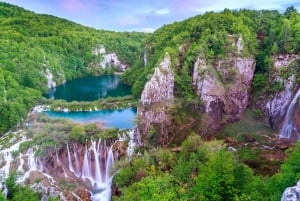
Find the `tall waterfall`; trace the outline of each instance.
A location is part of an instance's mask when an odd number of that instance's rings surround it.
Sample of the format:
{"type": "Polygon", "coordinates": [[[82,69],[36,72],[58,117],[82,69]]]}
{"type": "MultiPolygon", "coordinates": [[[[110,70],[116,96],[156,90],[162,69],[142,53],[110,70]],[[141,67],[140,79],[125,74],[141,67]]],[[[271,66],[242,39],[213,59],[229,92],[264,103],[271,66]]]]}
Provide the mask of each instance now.
{"type": "Polygon", "coordinates": [[[147,63],[147,54],[145,50],[144,52],[144,56],[143,57],[144,63],[144,67],[146,67],[147,63]]]}
{"type": "Polygon", "coordinates": [[[281,138],[285,138],[293,140],[300,140],[300,125],[297,125],[297,121],[296,119],[298,112],[298,111],[300,108],[300,104],[299,100],[300,94],[300,89],[298,89],[298,90],[291,102],[286,113],[285,119],[284,119],[282,127],[280,133],[279,137],[281,138]]]}
{"type": "Polygon", "coordinates": [[[68,144],[67,146],[68,166],[70,171],[74,173],[76,177],[84,179],[89,180],[94,187],[93,192],[93,196],[92,197],[93,201],[110,201],[111,195],[111,188],[112,176],[110,173],[110,168],[114,161],[112,146],[107,146],[105,142],[102,143],[101,140],[95,141],[92,140],[89,148],[86,144],[84,151],[82,164],[80,167],[80,160],[77,152],[76,145],[73,144],[73,150],[71,150],[68,144]],[[73,155],[71,152],[73,151],[73,155]]]}

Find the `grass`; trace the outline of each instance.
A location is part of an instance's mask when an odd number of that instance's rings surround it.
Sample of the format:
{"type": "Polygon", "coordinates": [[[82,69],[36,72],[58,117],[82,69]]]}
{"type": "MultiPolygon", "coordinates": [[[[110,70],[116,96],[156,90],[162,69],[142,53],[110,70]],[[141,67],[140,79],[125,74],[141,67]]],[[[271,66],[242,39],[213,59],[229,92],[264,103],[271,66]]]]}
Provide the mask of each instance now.
{"type": "Polygon", "coordinates": [[[274,130],[272,130],[268,124],[262,119],[264,118],[258,117],[256,116],[257,111],[253,111],[250,109],[246,109],[240,121],[233,123],[227,125],[224,129],[224,130],[219,133],[218,137],[222,138],[223,139],[227,137],[229,137],[234,138],[240,142],[244,142],[247,141],[247,138],[252,138],[257,141],[263,143],[266,139],[266,138],[270,137],[274,134],[274,130]]]}
{"type": "Polygon", "coordinates": [[[238,160],[246,164],[251,167],[255,174],[259,175],[268,176],[272,175],[278,171],[283,160],[284,156],[283,150],[270,148],[270,150],[264,148],[264,144],[270,147],[274,147],[274,132],[266,122],[263,118],[259,111],[256,110],[246,109],[245,113],[240,121],[227,125],[222,132],[219,133],[218,137],[222,139],[228,138],[234,138],[237,142],[233,145],[237,149],[236,156],[238,160]]]}

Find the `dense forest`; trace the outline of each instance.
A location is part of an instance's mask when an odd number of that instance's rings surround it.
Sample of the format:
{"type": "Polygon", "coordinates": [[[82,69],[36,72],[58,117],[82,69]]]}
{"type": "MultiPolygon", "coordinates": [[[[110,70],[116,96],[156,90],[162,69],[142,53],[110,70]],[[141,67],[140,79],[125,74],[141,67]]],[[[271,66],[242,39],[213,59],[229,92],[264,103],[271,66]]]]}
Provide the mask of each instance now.
{"type": "Polygon", "coordinates": [[[47,86],[46,73],[48,69],[53,75],[53,79],[59,85],[64,81],[91,74],[99,73],[99,69],[94,67],[95,63],[101,61],[102,57],[91,52],[103,44],[107,52],[116,52],[120,60],[129,66],[139,59],[142,52],[142,42],[147,34],[131,32],[124,32],[120,33],[111,31],[97,30],[87,27],[62,19],[53,16],[36,14],[19,7],[0,2],[0,91],[0,134],[21,122],[25,118],[27,113],[37,102],[43,93],[47,93],[47,86]]]}
{"type": "MultiPolygon", "coordinates": [[[[141,94],[145,84],[151,77],[154,71],[154,67],[161,61],[165,52],[170,53],[172,60],[172,69],[175,75],[175,102],[170,110],[172,114],[171,136],[179,140],[183,136],[190,136],[182,143],[175,140],[168,145],[174,148],[169,149],[152,146],[157,141],[153,140],[153,136],[157,136],[161,127],[154,125],[146,139],[147,144],[142,157],[137,157],[128,163],[120,163],[121,170],[115,178],[116,185],[120,190],[121,196],[114,199],[121,200],[216,200],[222,201],[235,200],[280,200],[282,193],[286,187],[295,185],[299,177],[298,161],[299,153],[299,144],[293,149],[289,149],[285,163],[281,161],[263,161],[260,149],[243,147],[238,149],[238,153],[229,152],[222,142],[215,141],[203,142],[198,135],[189,135],[193,132],[200,134],[196,124],[193,129],[182,131],[178,134],[178,129],[186,125],[189,119],[196,119],[200,114],[193,114],[197,110],[198,98],[192,82],[194,65],[199,55],[205,58],[211,66],[223,59],[234,57],[254,58],[256,62],[255,74],[252,84],[252,106],[261,94],[275,94],[284,89],[283,82],[274,79],[274,63],[273,59],[275,55],[298,54],[300,50],[300,14],[292,7],[288,7],[284,13],[273,10],[230,10],[226,9],[221,13],[210,12],[168,25],[163,26],[148,37],[145,42],[145,50],[148,60],[145,68],[140,68],[141,64],[135,65],[123,74],[124,81],[133,85],[132,91],[138,98],[141,94]],[[239,53],[234,45],[240,37],[243,41],[243,50],[239,53]],[[180,151],[176,150],[175,146],[180,146],[180,151]],[[243,163],[252,166],[252,170],[243,163]]],[[[260,124],[263,120],[263,112],[252,108],[250,114],[252,120],[230,126],[218,134],[217,138],[224,138],[227,134],[236,139],[244,132],[244,137],[256,132],[260,134],[253,138],[260,138],[266,128],[260,124]]],[[[297,64],[286,69],[282,68],[281,77],[287,77],[293,74],[297,84],[299,80],[299,65],[297,64]]],[[[231,84],[230,74],[226,81],[220,79],[222,84],[231,84]]],[[[245,139],[240,139],[241,142],[247,144],[245,139]]],[[[270,130],[265,132],[275,133],[270,130]]]]}
{"type": "Polygon", "coordinates": [[[251,10],[230,10],[226,9],[220,13],[210,12],[190,18],[184,21],[175,23],[161,27],[146,39],[145,45],[148,61],[146,68],[140,68],[141,64],[136,65],[124,74],[124,80],[128,83],[133,85],[133,92],[137,97],[141,92],[145,83],[149,77],[148,74],[152,74],[154,65],[161,59],[164,52],[169,52],[173,58],[180,58],[180,46],[185,49],[184,61],[175,60],[172,64],[176,75],[175,86],[176,93],[178,97],[193,98],[194,94],[191,83],[193,66],[200,52],[208,61],[212,62],[230,56],[234,56],[235,50],[232,46],[232,42],[240,36],[243,38],[244,48],[241,56],[253,56],[256,60],[256,73],[254,83],[255,87],[261,89],[265,87],[270,87],[267,79],[269,71],[272,65],[272,56],[277,54],[286,53],[290,54],[299,52],[300,48],[300,14],[291,6],[282,14],[274,10],[263,10],[259,11],[251,10]],[[228,36],[232,36],[233,40],[228,39],[228,36]]]}

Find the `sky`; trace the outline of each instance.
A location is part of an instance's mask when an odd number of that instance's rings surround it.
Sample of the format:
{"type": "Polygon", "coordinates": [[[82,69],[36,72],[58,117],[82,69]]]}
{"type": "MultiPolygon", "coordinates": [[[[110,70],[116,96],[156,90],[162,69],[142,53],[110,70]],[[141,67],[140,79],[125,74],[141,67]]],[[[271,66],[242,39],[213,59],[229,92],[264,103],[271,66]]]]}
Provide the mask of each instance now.
{"type": "Polygon", "coordinates": [[[175,21],[180,21],[190,17],[210,11],[221,11],[226,8],[231,9],[238,9],[242,8],[253,9],[275,9],[283,13],[288,6],[293,6],[300,12],[300,0],[2,0],[5,2],[19,6],[37,13],[49,14],[64,18],[81,24],[99,29],[118,31],[134,31],[151,32],[165,24],[169,24],[175,21]]]}

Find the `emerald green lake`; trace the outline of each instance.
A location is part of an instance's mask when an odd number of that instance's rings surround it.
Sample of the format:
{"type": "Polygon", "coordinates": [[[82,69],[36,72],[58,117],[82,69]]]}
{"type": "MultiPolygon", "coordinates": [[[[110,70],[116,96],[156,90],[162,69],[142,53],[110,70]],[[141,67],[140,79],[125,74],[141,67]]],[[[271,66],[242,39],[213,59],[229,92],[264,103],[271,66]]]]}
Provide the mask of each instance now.
{"type": "Polygon", "coordinates": [[[112,97],[125,96],[130,94],[131,90],[130,86],[121,83],[120,76],[118,75],[104,75],[102,76],[92,76],[80,78],[66,82],[66,83],[55,88],[49,91],[48,98],[63,99],[69,102],[74,101],[93,101],[101,98],[112,97]]]}
{"type": "MultiPolygon", "coordinates": [[[[131,90],[130,86],[121,83],[119,75],[103,75],[105,76],[91,77],[85,77],[77,79],[67,82],[63,85],[61,85],[49,92],[48,97],[56,99],[63,99],[67,101],[93,101],[101,98],[112,97],[125,96],[130,94],[131,90]]],[[[121,129],[133,128],[135,126],[136,108],[124,108],[126,109],[110,110],[103,110],[88,112],[58,112],[50,111],[44,112],[51,117],[56,118],[65,118],[77,122],[84,123],[95,123],[99,122],[103,124],[104,127],[115,127],[121,129]]]]}

